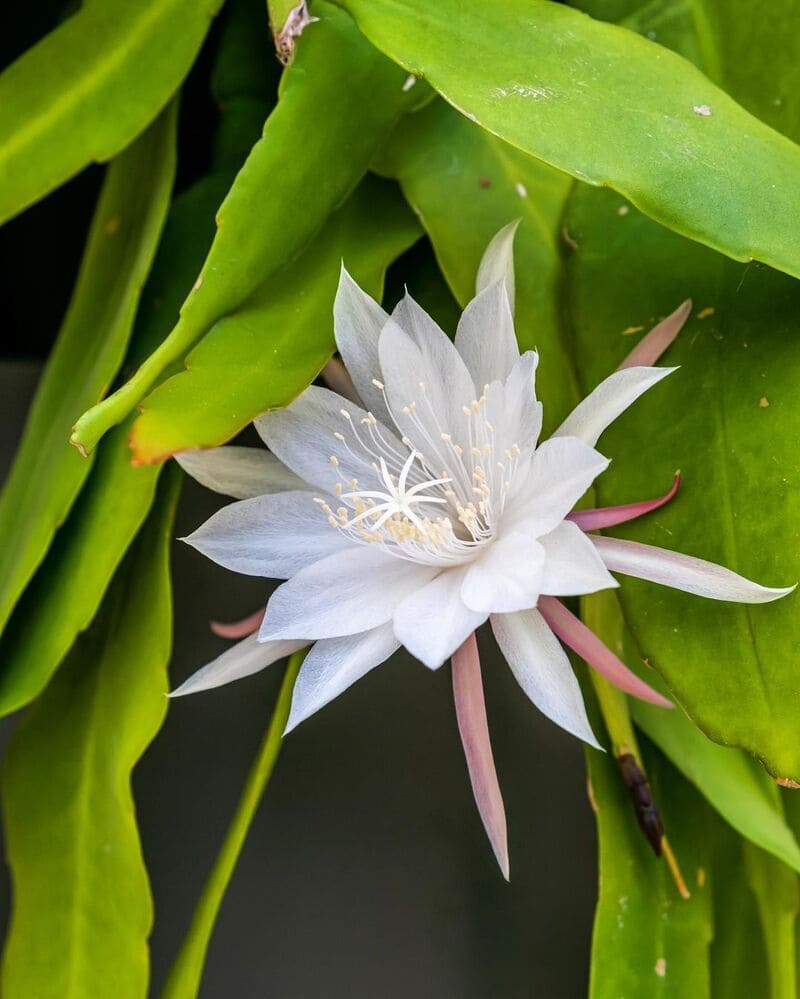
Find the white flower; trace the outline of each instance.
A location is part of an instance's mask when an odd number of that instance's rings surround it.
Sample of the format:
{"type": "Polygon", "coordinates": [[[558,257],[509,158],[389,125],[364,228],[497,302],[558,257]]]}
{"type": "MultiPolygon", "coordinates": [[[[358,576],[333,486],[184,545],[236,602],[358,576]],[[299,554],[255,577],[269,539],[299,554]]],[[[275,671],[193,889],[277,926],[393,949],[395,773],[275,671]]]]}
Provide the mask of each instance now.
{"type": "Polygon", "coordinates": [[[617,586],[612,570],[716,599],[758,603],[773,600],[790,591],[759,586],[728,570],[691,557],[640,544],[585,533],[636,517],[670,499],[678,484],[663,498],[623,507],[572,513],[574,506],[609,463],[594,447],[603,430],[643,393],[675,369],[647,366],[675,336],[689,312],[689,302],[658,326],[633,353],[634,364],[612,374],[579,405],[551,438],[539,444],[543,410],[535,395],[536,352],[519,353],[513,325],[513,224],[491,242],[478,273],[477,294],[462,314],[454,344],[408,294],[389,317],[343,270],[334,308],[336,343],[364,408],[324,388],[311,386],[290,407],[258,417],[255,427],[271,451],[230,447],[178,456],[183,467],[205,485],[242,500],[225,507],[186,540],[224,567],[243,573],[286,580],[270,598],[259,629],[191,677],[175,694],[211,688],[254,672],[314,641],[297,681],[287,732],[386,659],[402,644],[431,669],[453,656],[456,707],[478,805],[505,875],[508,871],[502,804],[491,759],[474,633],[487,619],[515,677],[537,707],[560,726],[596,747],[573,670],[557,637],[624,690],[657,703],[670,704],[626,668],[558,599],[617,586]]]}

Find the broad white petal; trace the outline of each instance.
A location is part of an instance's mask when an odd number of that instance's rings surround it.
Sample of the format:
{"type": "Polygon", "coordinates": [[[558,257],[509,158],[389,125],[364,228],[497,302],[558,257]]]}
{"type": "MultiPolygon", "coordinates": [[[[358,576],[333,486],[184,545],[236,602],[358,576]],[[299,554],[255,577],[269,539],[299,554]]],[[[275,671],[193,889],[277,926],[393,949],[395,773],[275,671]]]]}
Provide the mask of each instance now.
{"type": "Polygon", "coordinates": [[[599,474],[608,467],[609,461],[593,448],[574,437],[549,438],[537,448],[533,455],[526,481],[506,507],[503,521],[513,525],[513,530],[522,530],[536,537],[549,533],[563,520],[599,474]]]}
{"type": "Polygon", "coordinates": [[[574,436],[593,446],[606,428],[646,391],[677,369],[673,368],[633,367],[616,371],[597,386],[572,412],[554,433],[553,437],[574,436]]]}
{"type": "Polygon", "coordinates": [[[550,533],[539,539],[546,552],[541,584],[541,592],[548,595],[569,596],[593,593],[606,588],[614,588],[619,585],[607,569],[592,542],[577,525],[568,521],[563,521],[550,533]]]}
{"type": "Polygon", "coordinates": [[[400,646],[389,623],[360,634],[318,641],[307,656],[300,670],[294,689],[290,714],[284,735],[294,729],[297,725],[337,696],[368,672],[388,659],[400,646]]]}
{"type": "Polygon", "coordinates": [[[540,591],[540,582],[544,559],[544,548],[530,536],[514,532],[509,532],[487,546],[483,554],[467,568],[461,590],[461,598],[469,608],[480,613],[505,613],[535,606],[540,591]]]}
{"type": "Polygon", "coordinates": [[[712,599],[745,603],[764,603],[774,601],[792,592],[796,587],[774,588],[762,586],[716,564],[688,555],[634,542],[592,535],[591,539],[608,569],[712,599]]]}
{"type": "Polygon", "coordinates": [[[259,638],[263,640],[282,638],[328,638],[355,634],[378,626],[390,620],[398,604],[416,589],[425,585],[438,570],[388,555],[375,546],[351,547],[303,569],[275,591],[269,601],[259,638]]]}
{"type": "Polygon", "coordinates": [[[326,556],[353,547],[353,543],[328,523],[327,516],[314,501],[314,493],[293,491],[251,498],[223,507],[191,535],[183,540],[220,565],[239,573],[277,579],[286,578],[326,556]]]}
{"type": "Polygon", "coordinates": [[[515,278],[513,252],[513,245],[515,234],[521,220],[517,219],[502,228],[490,241],[479,265],[476,280],[476,294],[478,294],[495,282],[505,280],[506,287],[510,309],[513,317],[515,306],[515,278]]]}
{"type": "Polygon", "coordinates": [[[215,688],[257,672],[303,648],[308,643],[304,640],[280,641],[260,643],[254,633],[229,648],[218,657],[194,673],[181,685],[168,696],[175,697],[215,688]]]}
{"type": "Polygon", "coordinates": [[[183,470],[202,485],[218,493],[239,499],[243,499],[288,490],[306,489],[308,485],[274,456],[262,448],[234,446],[224,446],[206,450],[191,450],[174,455],[183,470]]]}
{"type": "Polygon", "coordinates": [[[404,599],[394,611],[394,628],[396,636],[409,652],[431,669],[437,669],[461,645],[470,634],[486,620],[487,614],[470,610],[462,601],[460,591],[467,568],[447,569],[430,582],[404,599]]]}
{"type": "Polygon", "coordinates": [[[468,304],[459,321],[455,339],[455,346],[462,357],[480,394],[484,385],[496,380],[505,381],[520,356],[515,333],[513,318],[505,285],[503,280],[490,285],[482,291],[468,304]]]}
{"type": "Polygon", "coordinates": [[[567,731],[596,748],[601,749],[588,721],[580,689],[567,656],[559,642],[537,610],[532,609],[511,614],[492,615],[491,624],[499,646],[515,677],[532,702],[549,718],[567,731]]]}
{"type": "Polygon", "coordinates": [[[337,346],[347,369],[360,396],[369,410],[383,423],[389,420],[381,390],[373,383],[373,379],[380,379],[380,368],[378,356],[378,342],[381,330],[389,318],[383,308],[361,289],[342,265],[334,307],[334,329],[337,346]]]}
{"type": "MultiPolygon", "coordinates": [[[[361,422],[368,417],[364,410],[327,389],[311,385],[289,407],[262,414],[254,422],[257,431],[273,453],[306,481],[333,493],[337,483],[351,489],[350,481],[355,478],[362,490],[377,480],[372,465],[376,459],[359,443],[359,439],[375,449],[368,426],[361,422]]],[[[388,428],[379,425],[375,428],[398,454],[400,464],[409,451],[388,428]]]]}

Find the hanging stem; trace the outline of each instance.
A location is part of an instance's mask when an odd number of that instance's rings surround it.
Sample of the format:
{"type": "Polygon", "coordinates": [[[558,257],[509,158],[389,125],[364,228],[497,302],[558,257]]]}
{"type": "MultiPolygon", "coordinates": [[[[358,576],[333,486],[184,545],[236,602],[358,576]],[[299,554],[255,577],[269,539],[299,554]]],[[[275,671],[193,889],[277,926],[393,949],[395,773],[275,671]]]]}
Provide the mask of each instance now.
{"type": "MultiPolygon", "coordinates": [[[[631,718],[626,695],[596,671],[590,669],[589,674],[595,691],[602,716],[612,744],[612,751],[620,767],[628,789],[633,793],[637,814],[637,820],[646,837],[658,855],[663,855],[681,898],[690,899],[690,893],[681,872],[679,864],[664,833],[654,804],[652,816],[643,816],[640,801],[636,794],[638,787],[632,786],[626,773],[626,761],[630,760],[646,786],[646,773],[631,718]],[[658,849],[654,841],[653,816],[658,825],[658,849]]],[[[603,593],[581,598],[581,618],[597,634],[609,631],[609,621],[621,616],[618,608],[610,606],[612,601],[616,602],[616,595],[612,593],[603,593]]]]}
{"type": "Polygon", "coordinates": [[[195,999],[198,993],[208,945],[220,907],[254,816],[280,751],[282,734],[289,715],[294,684],[307,650],[302,650],[290,656],[274,709],[265,735],[249,772],[235,812],[216,860],[196,906],[188,932],[162,992],[162,999],[195,999]]]}

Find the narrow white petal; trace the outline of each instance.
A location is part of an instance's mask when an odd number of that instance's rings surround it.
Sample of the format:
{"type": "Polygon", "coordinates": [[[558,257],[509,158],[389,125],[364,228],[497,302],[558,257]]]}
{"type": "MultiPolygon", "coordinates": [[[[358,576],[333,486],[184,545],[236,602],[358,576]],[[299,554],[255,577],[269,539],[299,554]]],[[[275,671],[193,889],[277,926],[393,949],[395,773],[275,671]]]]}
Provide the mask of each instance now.
{"type": "MultiPolygon", "coordinates": [[[[387,381],[392,381],[401,374],[398,368],[403,367],[410,372],[415,393],[406,402],[418,396],[418,382],[425,382],[427,387],[439,396],[439,407],[445,411],[461,414],[463,405],[471,403],[476,396],[476,387],[460,355],[449,338],[433,319],[407,292],[393,311],[391,319],[406,335],[421,353],[422,365],[415,359],[407,358],[404,366],[395,356],[386,362],[381,347],[380,352],[383,373],[387,381]]],[[[449,431],[455,433],[456,428],[451,427],[449,431]]]]}
{"type": "Polygon", "coordinates": [[[509,532],[487,546],[483,554],[467,568],[461,590],[462,601],[472,610],[483,614],[509,612],[535,606],[540,592],[540,583],[544,557],[544,551],[541,545],[530,536],[514,532],[509,532]]]}
{"type": "Polygon", "coordinates": [[[326,556],[353,547],[353,543],[328,523],[327,516],[314,501],[314,493],[293,491],[251,498],[223,507],[191,535],[183,540],[216,563],[238,573],[279,579],[286,578],[326,556]]]}
{"type": "Polygon", "coordinates": [[[534,351],[526,351],[515,363],[505,383],[506,425],[514,428],[512,443],[516,443],[521,446],[537,443],[541,429],[543,412],[541,403],[537,401],[535,391],[535,377],[539,359],[538,353],[534,351]]]}
{"type": "Polygon", "coordinates": [[[495,282],[505,280],[510,309],[513,317],[515,306],[515,278],[513,252],[513,245],[515,234],[521,220],[517,219],[502,228],[490,241],[480,263],[476,279],[476,294],[478,294],[495,282]]]}
{"type": "Polygon", "coordinates": [[[460,591],[467,570],[463,568],[446,570],[433,580],[403,600],[396,609],[394,615],[394,628],[396,636],[409,652],[431,669],[437,669],[461,645],[470,634],[486,620],[486,614],[470,610],[462,601],[460,591]]]}
{"type": "MultiPolygon", "coordinates": [[[[368,444],[372,444],[368,427],[361,422],[368,416],[364,410],[327,389],[312,385],[288,407],[263,414],[254,421],[257,431],[273,453],[304,480],[333,494],[337,483],[349,483],[353,478],[374,482],[372,463],[376,460],[358,442],[356,434],[368,444]]],[[[380,426],[379,431],[384,438],[404,459],[408,450],[388,428],[380,426]]]]}
{"type": "Polygon", "coordinates": [[[593,446],[604,430],[645,392],[677,368],[631,367],[615,372],[598,385],[572,412],[555,432],[553,437],[574,436],[593,446]]]}
{"type": "Polygon", "coordinates": [[[355,635],[318,641],[307,656],[300,670],[294,689],[290,714],[284,734],[288,733],[302,721],[328,703],[367,673],[390,657],[400,646],[389,623],[380,627],[355,635]]]}
{"type": "Polygon", "coordinates": [[[569,596],[593,593],[603,589],[618,587],[618,583],[608,571],[591,540],[577,525],[568,521],[563,521],[550,533],[539,539],[545,551],[545,560],[540,591],[546,595],[569,596]]]}
{"type": "Polygon", "coordinates": [[[505,381],[520,356],[515,333],[513,318],[505,285],[502,280],[488,286],[468,304],[459,321],[455,339],[455,346],[463,359],[479,393],[484,385],[496,380],[505,381]]]}
{"type": "Polygon", "coordinates": [[[634,542],[591,535],[591,539],[608,569],[712,599],[745,603],[764,603],[774,601],[792,592],[796,587],[774,588],[761,586],[719,565],[688,555],[634,542]]]}
{"type": "Polygon", "coordinates": [[[329,638],[351,635],[374,628],[390,620],[398,604],[416,589],[426,584],[437,573],[434,569],[387,555],[375,546],[351,547],[303,569],[275,591],[270,599],[260,634],[261,641],[282,638],[329,638]]]}
{"type": "Polygon", "coordinates": [[[492,615],[492,628],[502,652],[519,684],[534,704],[549,718],[567,731],[596,748],[600,748],[588,720],[580,689],[567,656],[561,645],[537,610],[533,609],[512,614],[492,615]]]}
{"type": "Polygon", "coordinates": [[[361,289],[342,265],[334,307],[334,329],[337,346],[360,397],[368,408],[381,422],[387,422],[388,416],[380,389],[373,383],[373,379],[380,379],[380,367],[378,357],[378,342],[380,333],[388,318],[383,308],[361,289]]]}
{"type": "Polygon", "coordinates": [[[214,660],[197,671],[175,690],[169,696],[176,697],[218,687],[233,681],[255,673],[303,648],[308,643],[302,640],[282,641],[259,643],[255,633],[232,646],[214,660]]]}
{"type": "Polygon", "coordinates": [[[596,450],[575,437],[557,437],[543,442],[534,452],[526,482],[507,506],[504,517],[517,530],[522,530],[536,537],[549,533],[563,520],[599,474],[608,467],[609,461],[596,450]]]}
{"type": "Polygon", "coordinates": [[[288,490],[306,489],[308,485],[274,456],[262,448],[234,446],[225,446],[206,450],[191,450],[176,454],[175,458],[186,473],[207,488],[224,495],[242,499],[288,490]]]}
{"type": "Polygon", "coordinates": [[[451,343],[447,341],[450,358],[449,362],[434,362],[393,318],[384,329],[381,335],[379,350],[386,391],[396,424],[423,457],[428,469],[437,474],[452,463],[452,450],[441,434],[450,434],[455,442],[466,442],[468,433],[463,407],[475,399],[472,381],[451,343]]]}

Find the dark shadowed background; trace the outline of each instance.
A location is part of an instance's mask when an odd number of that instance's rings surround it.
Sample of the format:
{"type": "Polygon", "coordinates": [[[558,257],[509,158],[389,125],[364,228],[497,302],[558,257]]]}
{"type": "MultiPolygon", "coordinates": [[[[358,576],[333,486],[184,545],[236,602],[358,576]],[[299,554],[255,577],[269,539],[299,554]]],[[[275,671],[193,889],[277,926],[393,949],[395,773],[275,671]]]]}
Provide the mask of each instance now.
{"type": "MultiPolygon", "coordinates": [[[[452,707],[449,666],[435,673],[400,654],[304,724],[288,739],[222,909],[211,947],[201,995],[206,999],[373,999],[574,998],[585,997],[596,870],[593,823],[586,795],[581,746],[539,715],[521,692],[487,636],[482,649],[491,734],[509,818],[512,882],[503,883],[472,800],[452,707]]],[[[196,897],[226,828],[281,680],[281,664],[253,678],[173,703],[164,728],[135,771],[134,780],[143,845],[155,896],[156,922],[152,943],[155,995],[187,927],[196,897]]],[[[0,230],[0,292],[3,308],[3,344],[0,350],[0,480],[7,469],[41,368],[65,310],[102,171],[94,167],[0,230]]],[[[226,646],[208,630],[208,619],[235,620],[262,604],[268,590],[256,580],[231,576],[177,541],[174,546],[175,648],[170,672],[175,685],[226,646]]],[[[196,95],[183,103],[179,188],[192,181],[204,169],[204,146],[197,137],[203,114],[208,58],[205,54],[191,80],[196,95]]],[[[58,4],[49,1],[20,14],[0,44],[1,66],[52,26],[58,4]]],[[[222,502],[188,481],[180,505],[176,536],[189,533],[222,502]]],[[[7,918],[10,888],[3,872],[2,910],[7,918]]],[[[14,725],[3,722],[3,740],[14,725]]]]}

